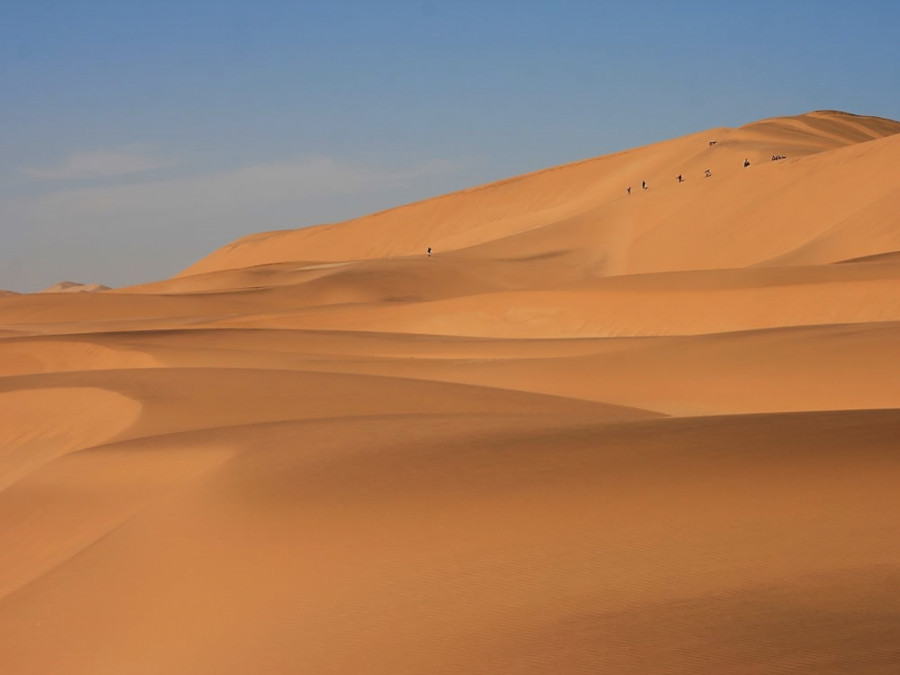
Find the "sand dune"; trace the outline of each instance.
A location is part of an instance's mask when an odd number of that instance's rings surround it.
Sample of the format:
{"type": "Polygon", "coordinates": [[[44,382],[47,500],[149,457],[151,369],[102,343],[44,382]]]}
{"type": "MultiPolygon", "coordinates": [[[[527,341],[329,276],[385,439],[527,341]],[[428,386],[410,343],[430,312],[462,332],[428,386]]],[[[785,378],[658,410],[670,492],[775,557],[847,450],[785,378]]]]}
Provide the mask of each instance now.
{"type": "Polygon", "coordinates": [[[101,369],[111,369],[153,367],[160,364],[154,358],[135,350],[107,347],[101,344],[68,340],[18,340],[14,339],[6,339],[0,352],[0,376],[19,375],[35,373],[74,371],[101,369]]]}
{"type": "MultiPolygon", "coordinates": [[[[801,191],[805,208],[828,218],[814,223],[815,232],[824,232],[882,195],[897,194],[896,183],[889,178],[900,157],[900,122],[835,113],[814,113],[804,116],[776,119],[736,129],[715,129],[658,144],[523,176],[331,226],[252,235],[221,249],[185,271],[184,275],[298,259],[330,261],[421,255],[428,245],[441,252],[466,248],[579,218],[597,229],[610,229],[628,238],[645,237],[647,231],[662,230],[648,245],[655,253],[676,256],[672,261],[647,259],[649,251],[639,246],[640,268],[630,264],[627,271],[661,271],[687,255],[687,266],[698,253],[693,248],[703,246],[703,254],[726,260],[728,256],[756,257],[736,240],[734,250],[724,249],[722,238],[763,233],[740,226],[764,215],[771,226],[765,234],[782,233],[781,241],[758,237],[764,257],[772,257],[802,243],[810,224],[789,208],[801,191]],[[669,235],[680,239],[672,251],[662,246],[669,235]],[[840,196],[833,194],[836,181],[852,181],[839,187],[840,196]],[[788,159],[771,163],[771,155],[786,154],[788,159]],[[702,178],[707,167],[713,172],[713,179],[702,178]],[[634,188],[629,202],[624,192],[627,186],[634,188]],[[742,168],[744,158],[752,161],[749,171],[742,168]],[[829,195],[827,206],[814,197],[829,195]],[[676,184],[676,175],[686,176],[686,183],[676,184]],[[640,189],[642,180],[649,183],[647,192],[640,189]]],[[[564,240],[539,250],[543,254],[570,243],[564,240]]]]}
{"type": "Polygon", "coordinates": [[[803,268],[792,278],[784,274],[787,270],[754,270],[744,274],[710,272],[669,274],[635,278],[616,277],[596,284],[546,290],[497,292],[426,302],[366,303],[336,304],[321,308],[307,307],[250,317],[231,317],[213,322],[218,326],[253,325],[276,327],[350,330],[393,331],[430,334],[505,337],[595,337],[681,335],[748,330],[784,326],[878,322],[900,320],[900,268],[865,269],[842,266],[811,275],[803,268]]]}
{"type": "MultiPolygon", "coordinates": [[[[8,665],[23,673],[34,663],[62,666],[52,655],[64,653],[67,672],[109,672],[137,662],[147,671],[290,672],[299,669],[369,672],[595,672],[599,669],[752,672],[769,668],[889,672],[897,660],[897,545],[889,533],[897,529],[895,439],[900,430],[896,413],[861,413],[675,420],[610,428],[584,421],[558,425],[524,417],[488,420],[414,416],[259,426],[230,434],[230,444],[246,449],[230,459],[170,480],[162,494],[66,563],[6,596],[0,609],[6,631],[0,637],[8,665]],[[90,621],[72,621],[90,605],[90,621]]],[[[177,450],[177,438],[155,443],[139,464],[128,446],[75,456],[34,480],[73,495],[98,484],[113,510],[124,506],[108,494],[135,481],[134,473],[177,450]]],[[[188,452],[208,453],[224,441],[194,436],[188,452]]],[[[18,493],[38,490],[25,481],[18,493]]]]}
{"type": "Polygon", "coordinates": [[[896,673],[900,668],[900,460],[900,188],[900,123],[828,110],[713,130],[486,185],[334,225],[247,236],[170,279],[99,293],[65,291],[0,297],[0,664],[10,674],[185,673],[896,673]]]}
{"type": "Polygon", "coordinates": [[[16,386],[11,390],[1,392],[0,419],[0,448],[3,454],[0,460],[0,489],[14,483],[22,476],[60,454],[93,446],[115,435],[139,418],[140,406],[129,398],[101,389],[86,387],[30,389],[16,386]]]}

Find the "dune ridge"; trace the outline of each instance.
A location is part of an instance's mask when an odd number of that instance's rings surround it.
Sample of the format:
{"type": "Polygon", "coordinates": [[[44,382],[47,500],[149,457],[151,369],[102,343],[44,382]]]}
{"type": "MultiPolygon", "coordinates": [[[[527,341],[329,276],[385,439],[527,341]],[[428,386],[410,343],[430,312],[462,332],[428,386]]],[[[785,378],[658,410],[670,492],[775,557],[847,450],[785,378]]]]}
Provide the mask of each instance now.
{"type": "MultiPolygon", "coordinates": [[[[861,141],[876,141],[875,155],[889,154],[884,166],[897,162],[898,140],[886,141],[889,149],[883,151],[878,141],[900,133],[900,123],[883,119],[822,112],[788,118],[778,118],[735,129],[714,129],[641,148],[541,171],[333,225],[252,235],[226,246],[182,272],[182,276],[230,268],[241,268],[293,259],[329,262],[422,254],[428,245],[439,251],[454,251],[559,223],[611,202],[621,205],[627,187],[632,186],[634,202],[641,193],[641,181],[648,181],[654,202],[632,218],[645,222],[654,217],[672,217],[672,203],[660,204],[655,197],[664,186],[667,198],[673,189],[705,186],[704,171],[708,167],[716,180],[729,179],[730,189],[714,191],[726,217],[734,218],[749,198],[740,196],[744,185],[734,182],[739,175],[742,181],[766,166],[759,184],[743,191],[755,202],[775,197],[785,184],[807,177],[819,167],[798,161],[841,147],[861,145],[861,141]],[[743,172],[742,160],[751,159],[753,171],[743,172]],[[684,185],[673,185],[678,174],[688,177],[684,185]],[[785,154],[788,159],[771,163],[770,156],[785,154]]],[[[678,200],[697,215],[697,198],[709,198],[711,190],[691,193],[692,199],[678,200]]],[[[895,187],[890,181],[882,181],[885,190],[895,187]]],[[[771,209],[777,216],[780,204],[776,202],[771,209]]],[[[603,223],[603,218],[590,217],[595,224],[603,223]]],[[[853,157],[857,149],[841,159],[853,157]]],[[[841,171],[845,179],[853,173],[841,171]]]]}
{"type": "Polygon", "coordinates": [[[30,295],[0,294],[0,664],[13,675],[128,673],[512,673],[896,673],[900,667],[900,386],[900,122],[834,111],[820,111],[715,130],[527,174],[336,224],[246,236],[169,279],[97,293],[81,285],[30,295]]]}

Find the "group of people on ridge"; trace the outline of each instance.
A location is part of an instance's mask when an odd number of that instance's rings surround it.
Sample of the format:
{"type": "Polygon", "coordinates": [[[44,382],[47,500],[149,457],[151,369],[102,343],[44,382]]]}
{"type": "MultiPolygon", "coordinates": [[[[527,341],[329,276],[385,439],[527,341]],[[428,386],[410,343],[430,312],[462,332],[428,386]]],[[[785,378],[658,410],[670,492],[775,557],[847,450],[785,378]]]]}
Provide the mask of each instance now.
{"type": "MultiPolygon", "coordinates": [[[[776,160],[786,159],[786,156],[782,155],[772,155],[772,161],[778,161],[776,160]]],[[[678,174],[676,178],[677,182],[682,183],[684,182],[684,178],[682,174],[678,174]]],[[[750,160],[746,157],[743,163],[743,167],[746,168],[750,166],[750,160]]],[[[707,168],[705,171],[705,177],[708,178],[712,176],[711,170],[707,168]]],[[[648,188],[647,182],[644,180],[641,185],[642,189],[647,190],[648,188]]],[[[626,189],[627,194],[631,195],[631,188],[629,185],[626,189]]],[[[717,141],[710,141],[710,145],[714,145],[717,141]]]]}
{"type": "MultiPolygon", "coordinates": [[[[786,156],[782,155],[772,155],[771,161],[786,159],[786,156]]],[[[649,189],[646,180],[642,180],[641,187],[643,191],[649,189]]],[[[678,183],[684,183],[684,178],[682,174],[678,174],[676,178],[678,183]]],[[[743,167],[746,168],[750,166],[750,160],[746,157],[743,163],[743,167]]],[[[711,171],[708,167],[705,171],[705,177],[708,178],[712,175],[711,171]]],[[[427,247],[427,257],[431,257],[432,251],[431,247],[427,247]]],[[[632,189],[630,185],[626,189],[627,194],[630,195],[632,189]]],[[[711,146],[716,144],[716,141],[710,141],[709,144],[711,146]]]]}

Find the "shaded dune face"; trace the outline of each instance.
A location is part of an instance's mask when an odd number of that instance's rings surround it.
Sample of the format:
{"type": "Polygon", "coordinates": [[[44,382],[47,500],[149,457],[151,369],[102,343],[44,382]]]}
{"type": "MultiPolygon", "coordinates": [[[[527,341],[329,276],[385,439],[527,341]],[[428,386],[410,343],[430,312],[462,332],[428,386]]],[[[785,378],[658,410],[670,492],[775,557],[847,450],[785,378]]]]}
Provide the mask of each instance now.
{"type": "Polygon", "coordinates": [[[822,110],[702,133],[510,179],[334,225],[249,236],[209,255],[177,277],[123,290],[0,296],[0,670],[13,674],[208,673],[894,673],[900,671],[900,310],[900,123],[822,110]]]}

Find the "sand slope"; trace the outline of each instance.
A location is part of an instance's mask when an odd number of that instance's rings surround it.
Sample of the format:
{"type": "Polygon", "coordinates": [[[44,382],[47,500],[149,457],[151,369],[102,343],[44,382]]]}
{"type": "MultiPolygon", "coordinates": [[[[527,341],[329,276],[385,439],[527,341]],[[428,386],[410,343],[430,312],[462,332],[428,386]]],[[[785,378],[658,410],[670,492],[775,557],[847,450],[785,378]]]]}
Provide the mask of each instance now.
{"type": "Polygon", "coordinates": [[[487,185],[335,225],[253,235],[217,251],[173,279],[101,292],[0,296],[0,662],[4,674],[485,673],[896,673],[900,668],[900,332],[900,123],[823,111],[714,130],[487,185]]]}
{"type": "MultiPolygon", "coordinates": [[[[737,129],[715,129],[650,146],[530,174],[335,225],[252,235],[219,250],[182,273],[191,274],[291,260],[332,261],[422,255],[428,245],[442,253],[575,221],[612,236],[603,254],[620,254],[609,246],[637,247],[638,262],[626,265],[628,271],[658,271],[675,268],[739,265],[784,253],[851,217],[861,207],[890,194],[897,198],[897,184],[891,178],[900,149],[900,122],[823,112],[756,123],[737,129]],[[748,252],[739,238],[723,249],[723,239],[742,235],[758,244],[748,252]],[[800,221],[791,206],[800,194],[808,217],[800,221]],[[771,155],[787,155],[787,159],[771,163],[771,155]],[[780,232],[784,235],[776,241],[765,235],[780,232]],[[704,261],[709,256],[720,260],[715,266],[704,261]],[[751,220],[757,223],[755,228],[740,227],[751,220]],[[752,161],[747,171],[742,166],[744,158],[752,161]],[[687,179],[680,185],[675,180],[680,173],[687,179]],[[630,200],[625,195],[626,186],[633,187],[630,200]],[[712,179],[703,178],[706,169],[712,170],[712,179]],[[640,190],[641,181],[647,181],[649,190],[640,190]],[[667,246],[676,237],[678,246],[667,246]],[[824,204],[817,196],[829,196],[824,204]]],[[[564,246],[592,244],[591,239],[572,242],[555,238],[552,246],[541,246],[536,254],[548,254],[564,246]]]]}

